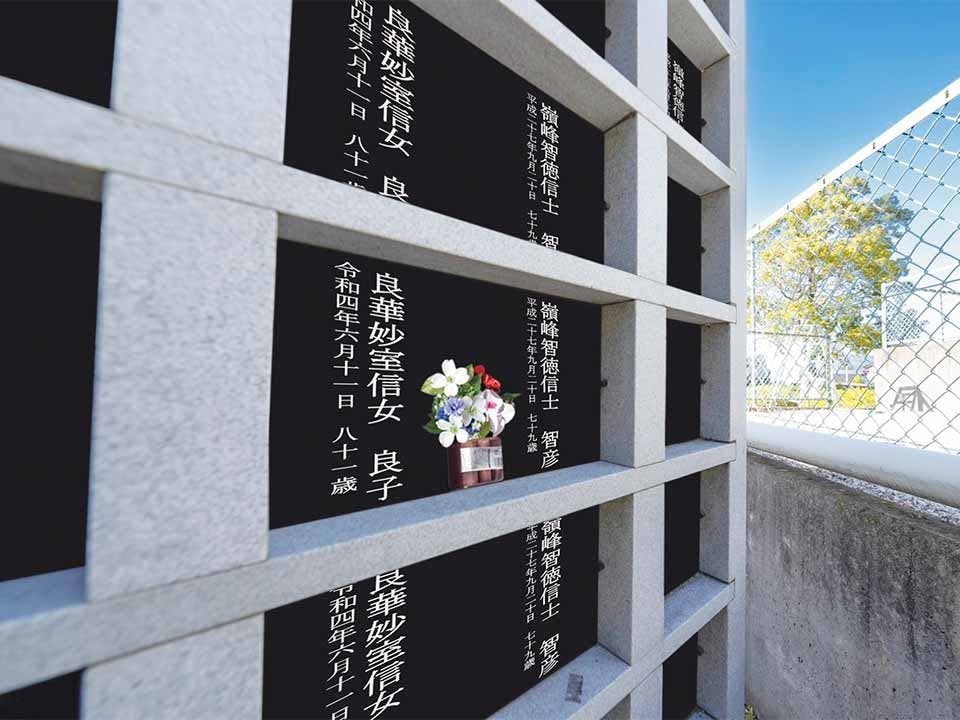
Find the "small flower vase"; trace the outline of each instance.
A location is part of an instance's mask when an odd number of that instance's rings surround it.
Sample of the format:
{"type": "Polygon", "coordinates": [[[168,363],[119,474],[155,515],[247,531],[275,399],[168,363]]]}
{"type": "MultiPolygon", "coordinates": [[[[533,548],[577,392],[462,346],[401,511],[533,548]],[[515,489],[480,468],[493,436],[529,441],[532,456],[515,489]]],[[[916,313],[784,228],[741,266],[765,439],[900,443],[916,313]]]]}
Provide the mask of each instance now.
{"type": "Polygon", "coordinates": [[[461,489],[504,480],[502,445],[500,437],[490,437],[483,439],[471,440],[465,443],[454,442],[448,449],[448,485],[451,490],[461,489]]]}

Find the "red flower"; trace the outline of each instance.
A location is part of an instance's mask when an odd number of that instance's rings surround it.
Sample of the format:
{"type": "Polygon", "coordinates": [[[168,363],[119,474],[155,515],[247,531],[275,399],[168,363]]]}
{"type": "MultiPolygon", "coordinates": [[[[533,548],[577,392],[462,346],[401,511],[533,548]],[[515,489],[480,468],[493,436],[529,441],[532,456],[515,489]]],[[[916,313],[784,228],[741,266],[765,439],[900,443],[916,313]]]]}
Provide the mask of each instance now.
{"type": "Polygon", "coordinates": [[[501,383],[491,375],[485,374],[482,379],[483,388],[498,392],[501,390],[501,383]]]}
{"type": "Polygon", "coordinates": [[[483,364],[474,365],[474,375],[482,376],[486,374],[485,368],[483,364]]]}

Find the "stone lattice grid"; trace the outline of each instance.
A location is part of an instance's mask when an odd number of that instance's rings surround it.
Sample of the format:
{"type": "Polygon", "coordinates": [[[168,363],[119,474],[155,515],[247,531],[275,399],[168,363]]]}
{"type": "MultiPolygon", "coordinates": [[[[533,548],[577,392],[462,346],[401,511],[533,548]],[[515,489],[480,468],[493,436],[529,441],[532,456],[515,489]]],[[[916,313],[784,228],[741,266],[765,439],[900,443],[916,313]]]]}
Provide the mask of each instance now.
{"type": "Polygon", "coordinates": [[[285,166],[282,162],[292,7],[290,0],[144,3],[120,0],[109,108],[0,76],[0,178],[6,183],[103,203],[86,564],[0,583],[0,695],[81,672],[81,718],[261,718],[264,687],[264,612],[582,509],[600,507],[597,644],[496,713],[498,717],[660,717],[664,662],[695,636],[698,648],[695,700],[701,714],[721,719],[742,717],[744,681],[746,451],[743,392],[745,172],[745,8],[743,0],[606,1],[606,21],[612,31],[602,58],[533,0],[476,3],[416,0],[417,6],[604,133],[605,263],[595,263],[285,166]],[[278,237],[589,303],[600,308],[602,329],[601,455],[599,461],[460,493],[447,493],[369,511],[269,530],[269,396],[278,237]],[[697,325],[702,337],[699,438],[665,446],[667,318],[697,325]],[[664,592],[665,490],[670,482],[701,473],[699,571],[679,588],[664,592]],[[666,284],[668,176],[702,198],[702,295],[666,284]],[[699,143],[667,115],[662,62],[668,36],[703,72],[703,143],[699,143]],[[567,700],[568,677],[582,676],[583,697],[567,700]]]}

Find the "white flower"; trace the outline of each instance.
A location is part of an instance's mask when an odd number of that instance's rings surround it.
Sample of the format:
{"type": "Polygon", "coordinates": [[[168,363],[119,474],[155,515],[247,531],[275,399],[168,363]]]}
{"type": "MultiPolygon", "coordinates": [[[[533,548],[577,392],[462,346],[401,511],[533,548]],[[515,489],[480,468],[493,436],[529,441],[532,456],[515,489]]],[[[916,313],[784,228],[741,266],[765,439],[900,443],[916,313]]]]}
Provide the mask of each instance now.
{"type": "Polygon", "coordinates": [[[454,439],[461,443],[467,442],[469,438],[468,434],[463,427],[463,418],[460,416],[452,416],[449,421],[445,420],[437,420],[437,426],[441,431],[438,438],[441,445],[446,448],[450,447],[453,443],[454,439]]]}
{"type": "Polygon", "coordinates": [[[436,390],[443,389],[445,395],[449,397],[457,396],[459,386],[468,382],[469,376],[467,369],[462,367],[456,367],[455,362],[451,359],[447,359],[442,364],[442,372],[433,374],[429,379],[430,386],[436,390]]]}
{"type": "Polygon", "coordinates": [[[511,403],[505,403],[501,409],[500,413],[503,420],[503,425],[505,425],[513,419],[515,415],[515,406],[511,403]]]}
{"type": "Polygon", "coordinates": [[[464,425],[470,425],[471,421],[475,420],[482,424],[486,419],[486,409],[484,404],[480,399],[480,394],[477,398],[465,397],[461,398],[464,404],[464,409],[462,412],[464,425]]]}
{"type": "Polygon", "coordinates": [[[507,423],[511,421],[515,415],[515,409],[512,404],[504,402],[498,394],[491,390],[483,390],[473,401],[472,412],[478,412],[489,424],[491,433],[495,438],[502,432],[507,423]]]}

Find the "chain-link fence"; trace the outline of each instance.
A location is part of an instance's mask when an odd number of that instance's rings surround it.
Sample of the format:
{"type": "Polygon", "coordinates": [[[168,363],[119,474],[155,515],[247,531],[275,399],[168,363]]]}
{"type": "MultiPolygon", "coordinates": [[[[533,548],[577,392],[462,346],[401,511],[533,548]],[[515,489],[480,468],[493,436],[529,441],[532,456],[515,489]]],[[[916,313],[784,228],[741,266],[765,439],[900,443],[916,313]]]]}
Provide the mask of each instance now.
{"type": "Polygon", "coordinates": [[[752,233],[748,261],[750,328],[747,351],[747,402],[751,418],[805,429],[960,454],[960,128],[960,80],[905,119],[752,233]]]}

